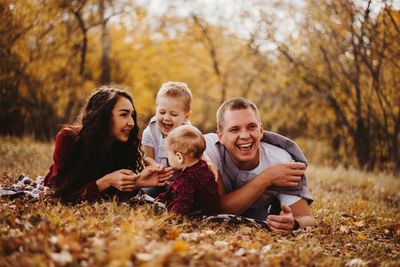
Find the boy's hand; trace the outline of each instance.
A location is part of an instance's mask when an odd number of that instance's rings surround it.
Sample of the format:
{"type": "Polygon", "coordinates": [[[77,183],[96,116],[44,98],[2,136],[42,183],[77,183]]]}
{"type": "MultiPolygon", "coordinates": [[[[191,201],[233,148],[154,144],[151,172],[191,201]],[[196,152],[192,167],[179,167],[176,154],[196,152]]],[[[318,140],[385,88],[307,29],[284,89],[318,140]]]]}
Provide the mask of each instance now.
{"type": "Polygon", "coordinates": [[[162,165],[157,163],[153,158],[149,157],[144,157],[144,159],[143,159],[146,167],[147,166],[162,166],[162,165]]]}

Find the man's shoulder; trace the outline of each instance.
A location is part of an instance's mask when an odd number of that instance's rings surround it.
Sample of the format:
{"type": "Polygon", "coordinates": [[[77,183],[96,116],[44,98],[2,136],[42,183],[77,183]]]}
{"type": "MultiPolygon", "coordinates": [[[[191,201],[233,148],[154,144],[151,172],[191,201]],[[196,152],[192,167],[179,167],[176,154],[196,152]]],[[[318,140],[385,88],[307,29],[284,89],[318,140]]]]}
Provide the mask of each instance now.
{"type": "Polygon", "coordinates": [[[212,149],[216,148],[219,143],[218,137],[216,133],[208,133],[203,135],[207,145],[207,149],[212,149]]]}
{"type": "Polygon", "coordinates": [[[262,141],[273,145],[283,149],[285,151],[289,153],[295,161],[297,161],[307,163],[307,161],[303,153],[294,141],[284,136],[277,133],[266,131],[264,131],[262,141]]]}
{"type": "Polygon", "coordinates": [[[204,134],[204,138],[207,140],[216,142],[217,140],[218,142],[218,138],[216,133],[206,133],[208,134],[204,134]]]}
{"type": "Polygon", "coordinates": [[[288,162],[292,161],[292,157],[289,152],[282,148],[278,146],[265,142],[261,142],[261,145],[265,151],[268,157],[272,162],[272,163],[283,162],[288,162]]]}

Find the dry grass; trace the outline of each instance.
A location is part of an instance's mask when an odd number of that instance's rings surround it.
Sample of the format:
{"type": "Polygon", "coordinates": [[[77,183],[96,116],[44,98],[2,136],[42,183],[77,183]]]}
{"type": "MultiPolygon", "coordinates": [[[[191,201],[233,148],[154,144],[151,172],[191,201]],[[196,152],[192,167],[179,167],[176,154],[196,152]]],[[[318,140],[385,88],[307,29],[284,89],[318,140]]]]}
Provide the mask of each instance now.
{"type": "MultiPolygon", "coordinates": [[[[294,235],[275,234],[259,229],[222,223],[208,223],[173,217],[165,213],[159,214],[149,205],[131,207],[126,204],[119,204],[114,202],[91,204],[85,203],[75,207],[62,205],[56,200],[47,197],[37,201],[26,199],[0,199],[0,266],[137,266],[188,266],[297,266],[301,265],[334,266],[367,266],[400,266],[400,216],[399,212],[400,198],[400,178],[381,174],[370,174],[354,170],[312,166],[308,169],[308,181],[315,198],[312,208],[318,222],[318,228],[303,231],[294,235]]],[[[0,183],[8,183],[20,173],[25,173],[33,177],[45,174],[51,162],[52,145],[32,142],[28,139],[0,138],[1,172],[0,183]]]]}

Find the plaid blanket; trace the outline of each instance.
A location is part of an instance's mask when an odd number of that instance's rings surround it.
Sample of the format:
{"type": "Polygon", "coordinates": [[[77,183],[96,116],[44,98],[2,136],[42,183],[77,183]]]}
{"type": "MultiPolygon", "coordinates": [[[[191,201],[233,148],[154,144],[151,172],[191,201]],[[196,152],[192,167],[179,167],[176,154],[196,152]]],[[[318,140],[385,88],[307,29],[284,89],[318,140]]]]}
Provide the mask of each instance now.
{"type": "MultiPolygon", "coordinates": [[[[231,214],[204,215],[200,214],[193,213],[188,216],[196,220],[197,219],[212,222],[226,222],[232,224],[242,224],[254,227],[259,228],[265,229],[270,231],[271,230],[266,221],[259,220],[242,216],[231,214]]],[[[156,213],[160,214],[167,211],[167,208],[165,204],[158,201],[141,190],[137,195],[130,200],[130,204],[134,205],[146,203],[152,204],[156,213]]]]}
{"type": "Polygon", "coordinates": [[[21,174],[12,185],[3,187],[4,186],[0,185],[0,197],[3,196],[11,196],[16,197],[20,196],[25,195],[35,198],[37,198],[42,194],[50,190],[49,189],[49,188],[40,184],[44,177],[40,176],[35,181],[29,177],[23,174],[21,174]]]}

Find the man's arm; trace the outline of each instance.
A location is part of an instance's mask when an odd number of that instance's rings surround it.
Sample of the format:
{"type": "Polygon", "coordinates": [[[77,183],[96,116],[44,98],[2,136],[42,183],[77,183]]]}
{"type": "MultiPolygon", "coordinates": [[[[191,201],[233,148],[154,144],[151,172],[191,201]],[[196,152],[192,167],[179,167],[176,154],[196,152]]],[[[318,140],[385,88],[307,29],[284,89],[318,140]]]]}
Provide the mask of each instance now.
{"type": "MultiPolygon", "coordinates": [[[[306,167],[304,163],[278,163],[280,164],[275,164],[265,170],[243,186],[231,192],[227,193],[221,195],[220,206],[221,211],[225,213],[241,214],[245,211],[264,193],[266,189],[273,185],[280,186],[297,186],[300,181],[306,167]]],[[[223,187],[221,179],[218,179],[219,188],[223,187]]]]}
{"type": "Polygon", "coordinates": [[[289,206],[291,208],[293,215],[294,219],[298,222],[300,228],[308,227],[312,227],[316,225],[316,221],[315,220],[308,204],[306,200],[302,199],[298,201],[289,206]]]}

